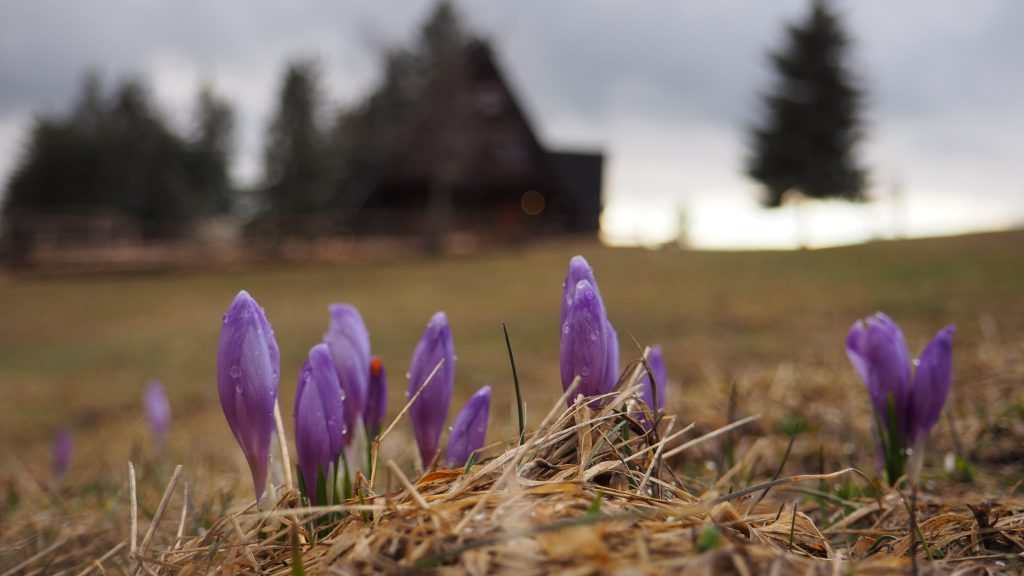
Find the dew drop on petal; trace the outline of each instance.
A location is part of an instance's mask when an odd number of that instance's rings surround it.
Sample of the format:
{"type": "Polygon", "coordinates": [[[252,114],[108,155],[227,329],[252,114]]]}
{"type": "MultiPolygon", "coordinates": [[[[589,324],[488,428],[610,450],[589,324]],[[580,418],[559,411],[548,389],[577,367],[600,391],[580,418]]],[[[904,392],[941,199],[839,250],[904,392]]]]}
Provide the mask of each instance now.
{"type": "Polygon", "coordinates": [[[243,394],[243,388],[240,384],[236,384],[235,388],[235,392],[238,396],[243,394]]]}
{"type": "Polygon", "coordinates": [[[240,367],[237,365],[232,365],[230,368],[229,372],[231,377],[235,379],[237,379],[240,377],[241,373],[240,367]]]}
{"type": "Polygon", "coordinates": [[[599,339],[600,335],[599,331],[595,330],[591,332],[590,336],[591,340],[596,341],[600,340],[599,339]]]}

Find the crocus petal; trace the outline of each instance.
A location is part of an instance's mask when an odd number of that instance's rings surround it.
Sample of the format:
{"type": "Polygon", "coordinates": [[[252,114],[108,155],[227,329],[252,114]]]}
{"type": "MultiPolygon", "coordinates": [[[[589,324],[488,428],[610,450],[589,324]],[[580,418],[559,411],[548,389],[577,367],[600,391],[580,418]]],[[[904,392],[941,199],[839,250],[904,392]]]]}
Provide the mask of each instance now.
{"type": "Polygon", "coordinates": [[[450,468],[462,466],[466,464],[473,452],[478,450],[484,445],[488,425],[491,397],[491,386],[484,386],[471,397],[457,416],[451,428],[445,461],[446,465],[450,468]]]}
{"type": "Polygon", "coordinates": [[[367,370],[371,360],[369,334],[361,315],[355,307],[347,304],[333,304],[328,307],[330,318],[328,330],[324,335],[324,342],[328,345],[342,388],[346,393],[350,417],[348,425],[352,430],[358,424],[352,420],[352,416],[361,416],[365,408],[369,383],[369,374],[367,370]]]}
{"type": "Polygon", "coordinates": [[[910,427],[910,442],[926,437],[938,420],[949,392],[952,374],[952,336],[955,329],[955,325],[949,325],[938,332],[923,350],[918,363],[912,391],[910,427]]]}
{"type": "Polygon", "coordinates": [[[563,293],[560,312],[560,326],[564,325],[570,307],[575,297],[576,287],[581,280],[587,280],[596,293],[598,291],[597,284],[593,274],[593,270],[583,256],[577,255],[570,260],[567,276],[563,283],[563,293]]]}
{"type": "Polygon", "coordinates": [[[145,414],[152,433],[158,444],[163,444],[166,440],[171,420],[171,410],[169,402],[161,382],[152,378],[147,384],[143,401],[145,414]]]}
{"type": "Polygon", "coordinates": [[[261,497],[265,487],[271,437],[275,426],[274,407],[277,399],[280,361],[279,351],[270,325],[261,307],[244,290],[235,297],[224,319],[219,343],[217,371],[219,394],[224,414],[250,466],[257,498],[261,497]]]}
{"type": "Polygon", "coordinates": [[[417,442],[422,463],[424,467],[428,466],[438,451],[440,438],[447,416],[454,385],[454,346],[447,318],[443,312],[438,312],[431,319],[424,333],[415,348],[409,373],[409,384],[407,397],[412,398],[422,386],[426,384],[429,376],[443,359],[443,363],[429,383],[427,388],[410,408],[410,416],[417,442]]]}
{"type": "MultiPolygon", "coordinates": [[[[665,389],[666,373],[661,346],[657,345],[651,348],[646,360],[654,378],[652,383],[650,375],[645,376],[645,385],[640,389],[639,394],[641,399],[656,417],[664,413],[664,408],[666,400],[665,389]]],[[[649,428],[650,424],[646,419],[642,418],[645,428],[649,428]]]]}
{"type": "Polygon", "coordinates": [[[295,440],[299,463],[311,503],[316,504],[316,486],[318,470],[323,470],[325,475],[337,459],[342,448],[342,439],[345,432],[345,401],[328,347],[324,344],[318,344],[311,349],[307,360],[300,373],[297,387],[294,416],[295,422],[295,440]]]}
{"type": "Polygon", "coordinates": [[[874,409],[883,423],[887,421],[889,395],[893,398],[901,433],[905,440],[907,432],[907,409],[909,404],[910,384],[910,373],[909,356],[903,335],[899,328],[892,320],[881,312],[853,325],[847,338],[846,349],[849,359],[869,391],[874,409]]]}
{"type": "MultiPolygon", "coordinates": [[[[609,343],[608,330],[610,326],[607,321],[603,304],[599,295],[588,280],[581,280],[577,285],[573,302],[569,309],[562,331],[560,347],[560,360],[563,389],[567,389],[578,375],[582,381],[576,392],[587,397],[598,395],[607,391],[608,381],[606,375],[609,364],[609,343]]],[[[570,397],[568,401],[571,406],[574,399],[570,397]]],[[[595,401],[595,407],[601,403],[595,401]]]]}
{"type": "Polygon", "coordinates": [[[371,437],[376,436],[381,422],[385,417],[387,406],[387,381],[386,372],[380,359],[375,357],[371,360],[369,384],[367,402],[363,414],[363,418],[371,437]]]}
{"type": "Polygon", "coordinates": [[[619,375],[619,346],[616,332],[610,322],[606,322],[606,341],[607,339],[605,377],[604,384],[600,393],[604,394],[613,390],[618,381],[619,375]]]}
{"type": "Polygon", "coordinates": [[[59,479],[65,475],[69,467],[72,455],[73,445],[73,440],[70,430],[66,428],[61,428],[57,433],[54,439],[53,448],[53,468],[54,476],[59,479]]]}

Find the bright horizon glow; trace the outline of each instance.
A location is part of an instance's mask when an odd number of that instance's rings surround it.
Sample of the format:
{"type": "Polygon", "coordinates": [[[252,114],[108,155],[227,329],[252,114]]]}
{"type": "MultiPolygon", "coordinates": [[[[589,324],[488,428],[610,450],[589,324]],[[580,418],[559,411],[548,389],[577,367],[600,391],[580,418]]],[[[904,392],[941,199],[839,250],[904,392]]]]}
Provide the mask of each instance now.
{"type": "Polygon", "coordinates": [[[876,240],[946,236],[1024,228],[1024,217],[1018,212],[1007,211],[1005,206],[986,206],[966,201],[960,196],[938,195],[931,197],[922,194],[904,199],[905,209],[896,210],[891,199],[862,203],[851,203],[838,200],[804,201],[799,214],[793,205],[768,210],[749,200],[722,198],[689,199],[690,209],[683,209],[683,203],[640,204],[625,202],[610,202],[601,218],[601,240],[611,246],[641,246],[654,247],[673,244],[695,249],[716,250],[789,250],[801,248],[801,236],[806,248],[819,248],[857,244],[876,240]]]}

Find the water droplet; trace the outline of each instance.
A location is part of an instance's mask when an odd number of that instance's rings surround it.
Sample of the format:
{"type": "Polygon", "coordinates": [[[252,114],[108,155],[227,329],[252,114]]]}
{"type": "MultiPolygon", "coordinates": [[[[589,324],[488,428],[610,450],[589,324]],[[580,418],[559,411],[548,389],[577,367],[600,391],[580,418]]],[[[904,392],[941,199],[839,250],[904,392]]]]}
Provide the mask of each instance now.
{"type": "Polygon", "coordinates": [[[567,335],[570,331],[569,325],[568,323],[564,323],[562,329],[562,333],[567,335]]]}
{"type": "Polygon", "coordinates": [[[580,371],[580,375],[581,377],[585,377],[589,376],[591,371],[589,367],[585,366],[583,367],[582,367],[580,371]]]}
{"type": "Polygon", "coordinates": [[[597,330],[595,330],[591,332],[590,336],[591,340],[596,341],[598,341],[600,336],[600,332],[597,330]]]}
{"type": "Polygon", "coordinates": [[[229,319],[229,315],[225,314],[223,317],[223,323],[228,323],[229,319]]]}
{"type": "Polygon", "coordinates": [[[241,385],[240,384],[236,384],[235,389],[235,393],[238,395],[242,395],[243,393],[243,389],[241,385]]]}
{"type": "Polygon", "coordinates": [[[347,434],[348,430],[347,426],[343,425],[341,431],[342,435],[347,434]]]}
{"type": "Polygon", "coordinates": [[[449,425],[448,430],[450,433],[453,429],[453,427],[451,426],[450,427],[449,425]]]}
{"type": "Polygon", "coordinates": [[[346,394],[343,389],[340,392],[340,398],[343,402],[346,398],[346,394]]]}
{"type": "Polygon", "coordinates": [[[240,367],[237,365],[232,365],[230,368],[229,372],[231,377],[235,379],[237,379],[240,377],[241,373],[240,367]]]}
{"type": "Polygon", "coordinates": [[[410,379],[411,378],[411,374],[410,372],[406,372],[405,375],[406,379],[410,379]]]}

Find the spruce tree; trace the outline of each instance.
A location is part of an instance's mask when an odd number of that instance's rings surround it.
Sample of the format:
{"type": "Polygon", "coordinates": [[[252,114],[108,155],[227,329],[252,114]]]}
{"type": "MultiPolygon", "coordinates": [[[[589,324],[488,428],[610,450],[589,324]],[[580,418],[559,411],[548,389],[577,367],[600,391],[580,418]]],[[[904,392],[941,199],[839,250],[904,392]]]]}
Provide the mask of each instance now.
{"type": "Polygon", "coordinates": [[[271,215],[287,220],[296,217],[300,220],[322,209],[328,200],[327,174],[325,162],[325,135],[319,123],[322,103],[319,68],[314,60],[298,60],[289,64],[285,72],[278,101],[278,108],[269,128],[265,152],[265,211],[271,215]]]}
{"type": "Polygon", "coordinates": [[[824,0],[814,0],[810,13],[803,22],[788,27],[785,48],[770,55],[778,80],[764,100],[766,116],[762,124],[752,130],[752,149],[747,168],[748,175],[760,182],[766,189],[764,204],[769,207],[780,207],[786,194],[795,193],[811,198],[840,198],[850,200],[863,200],[867,174],[857,161],[856,146],[862,135],[860,114],[862,107],[863,93],[847,65],[849,41],[838,16],[824,0]]]}

